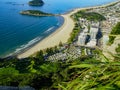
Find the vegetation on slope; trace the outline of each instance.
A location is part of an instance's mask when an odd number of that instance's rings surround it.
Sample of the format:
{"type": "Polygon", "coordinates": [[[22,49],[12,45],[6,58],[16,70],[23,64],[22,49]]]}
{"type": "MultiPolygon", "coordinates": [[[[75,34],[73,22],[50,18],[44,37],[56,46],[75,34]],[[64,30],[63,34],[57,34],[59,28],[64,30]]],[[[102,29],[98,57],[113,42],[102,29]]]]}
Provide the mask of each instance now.
{"type": "Polygon", "coordinates": [[[120,54],[120,43],[116,49],[116,51],[119,55],[120,54]]]}
{"type": "Polygon", "coordinates": [[[120,59],[120,45],[119,43],[117,48],[116,49],[116,53],[118,54],[114,55],[114,56],[116,60],[120,59]]]}
{"type": "Polygon", "coordinates": [[[68,39],[68,43],[73,43],[76,39],[80,31],[80,28],[78,24],[76,23],[74,28],[70,35],[70,38],[68,39]]]}
{"type": "Polygon", "coordinates": [[[94,12],[86,12],[85,10],[81,10],[83,11],[80,11],[75,14],[77,18],[79,17],[84,18],[90,21],[102,21],[107,19],[102,15],[98,13],[94,12]]]}
{"type": "Polygon", "coordinates": [[[32,6],[41,6],[45,3],[41,0],[31,0],[33,1],[29,1],[29,5],[32,6]]]}
{"type": "MultiPolygon", "coordinates": [[[[92,63],[88,62],[89,63],[81,63],[69,66],[68,72],[69,71],[73,70],[73,72],[71,73],[69,73],[69,75],[71,78],[72,79],[68,81],[70,82],[63,82],[59,84],[59,87],[63,89],[64,90],[116,90],[120,89],[120,75],[119,77],[120,72],[117,70],[120,70],[120,63],[116,62],[118,63],[100,63],[102,62],[95,63],[97,62],[92,63]]],[[[89,60],[91,60],[90,58],[89,60]]]]}
{"type": "MultiPolygon", "coordinates": [[[[111,35],[120,35],[120,22],[118,22],[112,29],[112,30],[110,34],[111,35]]],[[[109,44],[113,44],[114,40],[116,37],[117,36],[109,36],[109,44]]]]}
{"type": "Polygon", "coordinates": [[[6,59],[0,60],[0,85],[7,86],[30,86],[36,89],[37,90],[54,89],[69,90],[88,90],[92,89],[97,90],[119,90],[120,88],[120,61],[119,63],[120,58],[118,58],[113,62],[102,62],[102,60],[106,58],[101,58],[101,59],[93,57],[85,57],[77,59],[72,61],[58,62],[54,62],[44,61],[42,51],[40,51],[37,55],[36,57],[30,57],[22,60],[18,60],[17,58],[6,59]]]}
{"type": "Polygon", "coordinates": [[[53,14],[47,13],[37,10],[26,10],[19,13],[23,15],[38,16],[53,16],[53,14]]]}

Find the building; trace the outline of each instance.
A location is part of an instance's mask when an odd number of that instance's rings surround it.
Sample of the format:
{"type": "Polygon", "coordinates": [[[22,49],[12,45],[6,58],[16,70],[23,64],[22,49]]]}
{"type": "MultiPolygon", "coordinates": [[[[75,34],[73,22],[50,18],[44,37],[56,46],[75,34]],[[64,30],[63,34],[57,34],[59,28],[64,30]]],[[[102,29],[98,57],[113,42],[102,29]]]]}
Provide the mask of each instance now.
{"type": "Polygon", "coordinates": [[[76,44],[83,46],[84,46],[86,41],[87,36],[88,35],[84,33],[80,33],[80,35],[78,37],[78,43],[76,44]]]}
{"type": "Polygon", "coordinates": [[[90,32],[90,40],[87,44],[88,47],[95,47],[97,43],[97,40],[98,28],[99,30],[98,26],[99,24],[98,23],[93,27],[91,27],[90,32]]]}
{"type": "Polygon", "coordinates": [[[93,26],[90,30],[90,40],[95,39],[96,39],[96,37],[98,33],[98,28],[93,28],[93,26]]]}
{"type": "Polygon", "coordinates": [[[91,40],[87,43],[88,48],[89,47],[95,47],[97,43],[97,39],[93,39],[91,40]]]}

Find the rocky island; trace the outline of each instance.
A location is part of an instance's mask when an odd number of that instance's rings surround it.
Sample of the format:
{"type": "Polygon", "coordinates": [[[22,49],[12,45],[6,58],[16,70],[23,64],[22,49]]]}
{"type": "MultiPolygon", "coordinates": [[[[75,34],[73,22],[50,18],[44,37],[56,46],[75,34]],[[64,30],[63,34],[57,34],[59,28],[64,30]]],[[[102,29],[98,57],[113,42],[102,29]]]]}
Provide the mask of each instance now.
{"type": "Polygon", "coordinates": [[[54,16],[54,14],[47,13],[37,10],[24,10],[26,11],[22,11],[19,13],[23,15],[36,16],[54,16]]]}
{"type": "Polygon", "coordinates": [[[32,0],[31,2],[30,0],[28,4],[31,6],[41,6],[45,3],[41,0],[32,0]]]}

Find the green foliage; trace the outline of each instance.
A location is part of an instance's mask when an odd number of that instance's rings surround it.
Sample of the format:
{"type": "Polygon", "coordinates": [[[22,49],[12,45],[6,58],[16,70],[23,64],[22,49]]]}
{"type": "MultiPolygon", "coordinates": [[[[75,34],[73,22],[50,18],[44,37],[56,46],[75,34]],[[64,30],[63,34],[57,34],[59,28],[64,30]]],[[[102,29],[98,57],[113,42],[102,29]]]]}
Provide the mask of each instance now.
{"type": "Polygon", "coordinates": [[[30,13],[35,14],[47,14],[43,12],[38,10],[26,10],[30,13]]]}
{"type": "Polygon", "coordinates": [[[58,71],[59,69],[59,63],[55,63],[47,62],[39,66],[39,70],[41,74],[52,73],[54,73],[58,71]]]}
{"type": "Polygon", "coordinates": [[[44,57],[43,52],[41,49],[40,51],[36,53],[36,58],[38,58],[39,59],[38,64],[40,64],[39,60],[40,61],[44,61],[44,57]]]}
{"type": "Polygon", "coordinates": [[[120,44],[118,44],[118,47],[116,49],[116,55],[114,55],[115,59],[115,61],[120,61],[120,44]]]}
{"type": "Polygon", "coordinates": [[[12,76],[19,75],[19,71],[17,70],[14,69],[16,68],[9,67],[7,68],[0,68],[0,85],[11,85],[12,84],[11,81],[13,81],[12,78],[12,76]]]}
{"type": "Polygon", "coordinates": [[[43,12],[39,10],[26,10],[21,12],[20,13],[20,14],[25,15],[38,16],[53,16],[53,14],[43,12]]]}
{"type": "Polygon", "coordinates": [[[21,60],[17,61],[15,66],[17,66],[15,68],[21,73],[25,73],[29,72],[28,67],[31,63],[31,61],[29,60],[21,60]]]}
{"type": "Polygon", "coordinates": [[[69,67],[71,68],[89,68],[93,67],[93,65],[87,64],[81,64],[79,65],[75,65],[69,67]]]}
{"type": "Polygon", "coordinates": [[[113,44],[116,37],[117,36],[109,36],[109,43],[107,44],[111,44],[109,45],[113,44]]]}
{"type": "MultiPolygon", "coordinates": [[[[47,61],[43,63],[38,64],[36,60],[40,60],[39,55],[41,55],[43,54],[41,50],[37,56],[39,58],[33,57],[35,58],[27,58],[23,60],[16,60],[11,61],[11,62],[10,66],[15,66],[17,67],[9,67],[9,64],[6,69],[6,66],[3,66],[0,70],[0,85],[15,86],[28,86],[28,85],[38,90],[53,89],[72,90],[91,90],[89,89],[96,90],[119,90],[120,88],[120,83],[119,85],[120,79],[120,62],[113,62],[111,63],[106,60],[108,62],[105,62],[97,61],[96,58],[91,57],[93,58],[86,57],[78,59],[73,61],[67,62],[49,62],[47,61]],[[15,65],[11,65],[11,64],[13,64],[15,65]]],[[[3,65],[7,65],[7,64],[5,61],[1,63],[6,63],[6,64],[3,65]]],[[[119,46],[118,49],[115,49],[119,51],[119,46]]],[[[100,54],[99,50],[98,53],[100,54]]]]}
{"type": "Polygon", "coordinates": [[[0,75],[10,75],[15,74],[19,74],[19,71],[17,70],[14,69],[16,68],[9,67],[7,68],[0,68],[0,75]]]}
{"type": "Polygon", "coordinates": [[[119,22],[115,25],[116,26],[112,28],[111,34],[115,35],[119,35],[120,33],[120,22],[119,22]]]}
{"type": "Polygon", "coordinates": [[[32,87],[33,87],[37,90],[47,90],[49,87],[50,89],[50,87],[52,84],[51,75],[50,74],[46,76],[41,74],[42,75],[38,74],[34,74],[33,78],[31,79],[33,80],[31,80],[29,85],[32,87]]]}
{"type": "Polygon", "coordinates": [[[76,38],[78,35],[80,31],[80,28],[78,24],[76,23],[74,28],[71,34],[70,33],[70,38],[68,39],[68,43],[72,43],[76,38]]]}
{"type": "Polygon", "coordinates": [[[120,54],[120,43],[116,49],[116,51],[119,55],[120,54]]]}
{"type": "Polygon", "coordinates": [[[27,67],[28,69],[31,73],[35,73],[37,71],[34,69],[35,63],[34,59],[33,61],[32,59],[31,62],[29,66],[27,67]]]}
{"type": "Polygon", "coordinates": [[[48,55],[52,55],[54,53],[54,49],[52,48],[48,48],[47,47],[46,52],[48,55]]]}
{"type": "Polygon", "coordinates": [[[14,59],[6,60],[2,59],[4,60],[0,60],[0,68],[3,67],[16,67],[16,62],[19,60],[16,58],[12,58],[14,59]]]}
{"type": "Polygon", "coordinates": [[[59,47],[63,46],[63,44],[60,40],[59,45],[59,47]]]}
{"type": "MultiPolygon", "coordinates": [[[[103,63],[95,64],[97,63],[92,63],[86,64],[84,61],[84,64],[80,64],[80,65],[76,63],[76,65],[74,66],[70,66],[70,67],[78,68],[82,68],[78,70],[78,69],[75,70],[74,68],[75,71],[72,72],[78,71],[77,72],[77,73],[72,74],[73,79],[68,82],[62,83],[59,84],[59,88],[63,89],[63,88],[67,90],[116,90],[116,89],[118,90],[119,88],[119,82],[118,82],[120,79],[120,75],[119,77],[120,72],[119,71],[120,69],[118,64],[116,65],[117,64],[107,63],[103,63]],[[88,68],[89,67],[91,68],[88,68]]],[[[71,69],[73,68],[69,68],[71,69]]]]}
{"type": "Polygon", "coordinates": [[[84,18],[90,21],[102,21],[107,19],[102,15],[98,13],[94,12],[90,12],[82,11],[78,11],[80,12],[76,13],[77,19],[79,17],[84,18]]]}
{"type": "MultiPolygon", "coordinates": [[[[118,22],[112,29],[112,30],[110,34],[111,35],[119,35],[120,33],[120,22],[118,22]]],[[[114,40],[115,40],[116,36],[109,36],[109,44],[113,44],[114,40]]]]}

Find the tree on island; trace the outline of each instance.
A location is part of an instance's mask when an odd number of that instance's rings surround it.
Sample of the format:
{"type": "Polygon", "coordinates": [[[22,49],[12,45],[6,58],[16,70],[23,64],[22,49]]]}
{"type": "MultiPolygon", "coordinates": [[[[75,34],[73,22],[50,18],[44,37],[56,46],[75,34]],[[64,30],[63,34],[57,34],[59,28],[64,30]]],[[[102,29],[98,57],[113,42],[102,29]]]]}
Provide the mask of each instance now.
{"type": "Polygon", "coordinates": [[[48,13],[43,12],[38,10],[24,10],[26,11],[22,11],[19,13],[23,15],[36,16],[54,16],[54,14],[48,13]]]}
{"type": "Polygon", "coordinates": [[[60,40],[59,45],[59,47],[63,46],[63,44],[60,40]]]}
{"type": "Polygon", "coordinates": [[[45,3],[41,0],[31,0],[33,1],[29,1],[29,5],[32,6],[41,6],[45,3]]]}

